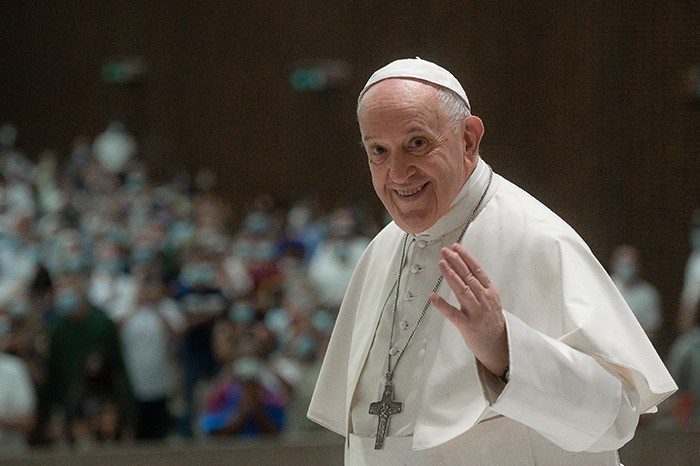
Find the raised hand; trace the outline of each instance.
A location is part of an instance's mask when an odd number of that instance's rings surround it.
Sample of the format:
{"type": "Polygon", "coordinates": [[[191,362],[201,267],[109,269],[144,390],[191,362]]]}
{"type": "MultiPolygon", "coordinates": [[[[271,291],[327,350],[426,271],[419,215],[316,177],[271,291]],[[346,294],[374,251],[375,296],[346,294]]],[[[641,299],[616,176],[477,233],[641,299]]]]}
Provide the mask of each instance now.
{"type": "Polygon", "coordinates": [[[455,244],[450,248],[442,248],[441,253],[443,258],[439,264],[440,270],[448,284],[455,294],[460,307],[456,308],[435,292],[430,295],[431,304],[457,328],[476,358],[494,375],[501,376],[509,366],[509,357],[506,325],[498,292],[485,271],[474,257],[459,244],[455,244]]]}

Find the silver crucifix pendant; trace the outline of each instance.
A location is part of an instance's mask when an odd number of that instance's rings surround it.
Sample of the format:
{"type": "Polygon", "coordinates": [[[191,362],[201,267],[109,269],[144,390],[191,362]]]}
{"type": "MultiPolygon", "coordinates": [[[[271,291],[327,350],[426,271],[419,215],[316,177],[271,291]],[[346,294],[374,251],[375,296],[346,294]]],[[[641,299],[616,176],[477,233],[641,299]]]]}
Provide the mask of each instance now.
{"type": "Polygon", "coordinates": [[[374,450],[383,449],[384,444],[384,440],[386,436],[390,417],[393,415],[401,413],[402,409],[402,402],[393,401],[393,384],[389,381],[385,384],[383,395],[381,400],[370,404],[369,414],[376,415],[378,416],[378,424],[374,450]]]}

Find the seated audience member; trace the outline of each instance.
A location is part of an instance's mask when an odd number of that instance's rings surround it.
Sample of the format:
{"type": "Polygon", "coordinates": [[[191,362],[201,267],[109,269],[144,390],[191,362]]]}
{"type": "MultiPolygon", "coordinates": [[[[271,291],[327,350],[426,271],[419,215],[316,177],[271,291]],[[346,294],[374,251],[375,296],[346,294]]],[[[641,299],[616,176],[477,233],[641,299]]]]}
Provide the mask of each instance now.
{"type": "Polygon", "coordinates": [[[242,357],[237,360],[221,377],[213,387],[206,404],[205,410],[200,419],[200,426],[203,432],[213,435],[221,436],[228,435],[238,435],[253,436],[263,434],[274,434],[279,433],[283,430],[285,418],[285,412],[283,403],[278,396],[266,387],[264,381],[264,365],[255,357],[242,357]]]}

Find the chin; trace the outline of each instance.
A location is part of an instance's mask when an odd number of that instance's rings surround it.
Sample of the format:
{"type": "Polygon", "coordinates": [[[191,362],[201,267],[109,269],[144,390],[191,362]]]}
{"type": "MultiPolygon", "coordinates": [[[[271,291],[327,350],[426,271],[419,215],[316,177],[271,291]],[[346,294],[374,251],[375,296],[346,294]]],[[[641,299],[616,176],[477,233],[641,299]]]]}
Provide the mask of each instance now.
{"type": "Polygon", "coordinates": [[[416,234],[421,233],[425,231],[431,227],[435,222],[420,221],[405,221],[400,218],[394,217],[395,223],[404,231],[410,234],[416,234]]]}

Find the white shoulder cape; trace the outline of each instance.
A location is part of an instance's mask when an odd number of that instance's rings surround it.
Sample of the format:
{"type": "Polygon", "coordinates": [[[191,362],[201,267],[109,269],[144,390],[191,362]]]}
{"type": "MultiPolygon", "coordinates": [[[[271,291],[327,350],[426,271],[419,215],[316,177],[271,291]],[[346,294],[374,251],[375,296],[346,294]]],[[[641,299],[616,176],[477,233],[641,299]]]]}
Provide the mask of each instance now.
{"type": "MultiPolygon", "coordinates": [[[[536,430],[539,422],[545,431],[571,425],[572,436],[583,437],[584,444],[590,445],[611,426],[604,416],[591,416],[587,409],[599,404],[609,411],[617,408],[604,406],[607,400],[596,400],[596,378],[581,374],[581,358],[593,359],[639,395],[640,412],[650,411],[677,388],[656,352],[606,272],[580,237],[561,219],[527,193],[498,175],[494,175],[495,193],[469,227],[462,243],[479,260],[499,292],[508,324],[511,355],[511,380],[499,399],[504,406],[521,406],[536,430]],[[548,419],[562,417],[554,427],[547,426],[548,419]]],[[[350,404],[385,301],[394,283],[403,232],[392,222],[371,242],[357,266],[339,313],[308,412],[310,419],[344,436],[348,433],[350,404]]],[[[435,312],[429,322],[420,411],[415,423],[413,446],[418,449],[437,446],[467,431],[481,420],[499,413],[483,385],[479,367],[458,331],[432,307],[428,312],[435,312]]],[[[439,292],[450,302],[456,302],[450,288],[443,284],[439,292]]]]}

